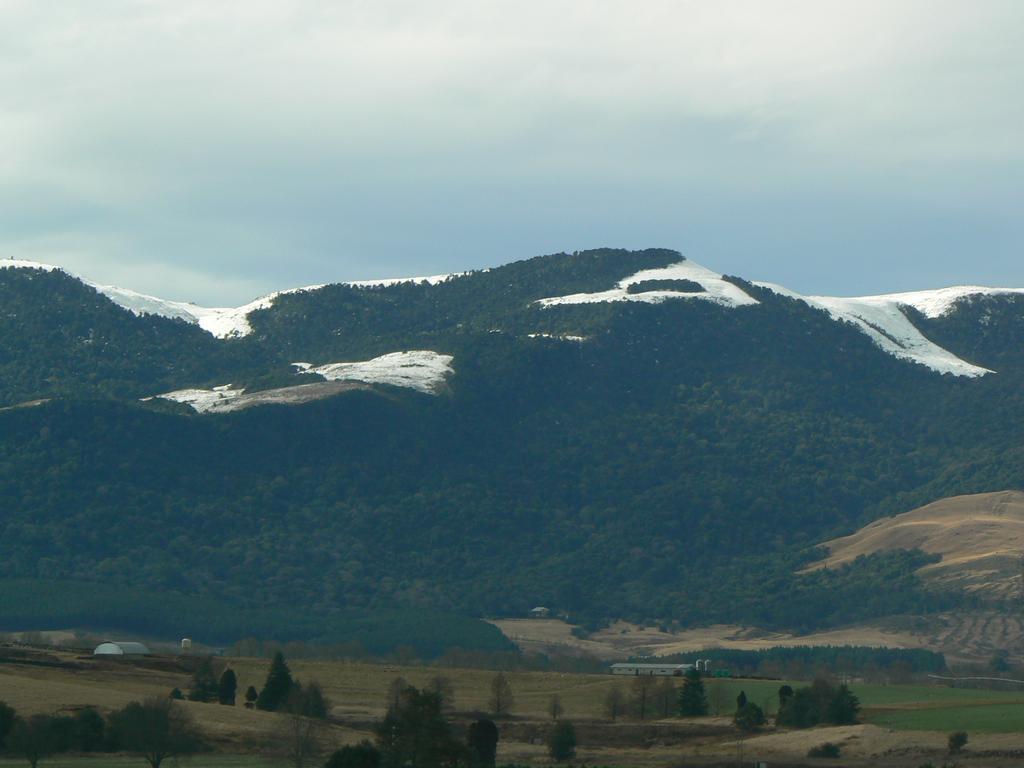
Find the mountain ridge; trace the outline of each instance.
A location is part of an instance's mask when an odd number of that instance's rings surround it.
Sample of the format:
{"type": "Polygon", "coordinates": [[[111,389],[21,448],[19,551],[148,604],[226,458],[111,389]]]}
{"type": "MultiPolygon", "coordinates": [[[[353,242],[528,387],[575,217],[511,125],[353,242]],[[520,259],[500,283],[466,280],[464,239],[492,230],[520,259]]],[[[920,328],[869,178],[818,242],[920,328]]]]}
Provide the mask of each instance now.
{"type": "MultiPolygon", "coordinates": [[[[986,298],[1024,294],[1024,289],[965,286],[847,298],[801,294],[773,283],[753,282],[757,286],[824,311],[835,321],[849,323],[868,336],[880,349],[899,358],[924,365],[938,372],[968,377],[985,376],[994,370],[964,360],[927,338],[906,314],[903,308],[910,308],[933,320],[955,311],[958,306],[986,298]]],[[[74,275],[57,266],[25,261],[0,261],[0,267],[60,271],[92,288],[118,305],[137,315],[149,314],[194,323],[218,339],[240,338],[254,333],[249,321],[253,313],[272,309],[276,301],[282,297],[313,293],[335,286],[372,290],[385,289],[400,285],[436,285],[492,270],[484,270],[420,277],[351,281],[307,286],[276,291],[237,307],[204,307],[186,302],[170,301],[114,286],[101,285],[74,275]]],[[[755,306],[759,301],[728,279],[676,253],[679,262],[636,272],[621,279],[610,290],[537,298],[536,305],[548,308],[562,305],[629,301],[658,303],[673,299],[709,300],[728,307],[755,306]],[[665,289],[631,292],[629,287],[650,282],[688,281],[700,287],[700,292],[665,289]]]]}
{"type": "Polygon", "coordinates": [[[953,590],[934,592],[916,572],[930,557],[922,552],[887,552],[819,573],[797,573],[823,555],[816,547],[880,518],[950,495],[1024,486],[1024,457],[1015,428],[1024,415],[1024,302],[1015,294],[958,303],[934,319],[908,306],[905,320],[961,359],[1000,374],[951,377],[897,358],[858,327],[798,300],[735,277],[672,270],[682,257],[670,250],[605,250],[535,258],[442,281],[369,287],[327,285],[309,293],[287,293],[247,316],[252,333],[221,340],[185,320],[129,313],[81,282],[57,272],[0,269],[0,405],[50,400],[0,415],[0,578],[57,578],[84,584],[104,580],[244,605],[282,606],[329,615],[383,605],[492,616],[517,615],[541,603],[591,623],[618,618],[682,625],[711,622],[806,630],[891,614],[952,609],[976,598],[953,590]],[[378,379],[328,381],[311,369],[344,376],[413,351],[429,355],[420,388],[396,385],[398,368],[371,367],[378,379]],[[260,406],[198,414],[186,403],[152,397],[188,389],[219,399],[253,398],[260,406]],[[607,293],[620,300],[537,304],[544,299],[607,293]],[[733,289],[758,302],[732,306],[713,299],[733,289]],[[298,386],[330,391],[324,398],[294,398],[298,386]]]}

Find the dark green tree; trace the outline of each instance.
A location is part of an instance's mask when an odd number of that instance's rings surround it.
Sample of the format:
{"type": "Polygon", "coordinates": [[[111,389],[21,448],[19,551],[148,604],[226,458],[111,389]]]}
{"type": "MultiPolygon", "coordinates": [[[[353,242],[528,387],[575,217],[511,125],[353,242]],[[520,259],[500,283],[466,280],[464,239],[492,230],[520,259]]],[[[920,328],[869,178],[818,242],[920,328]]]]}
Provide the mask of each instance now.
{"type": "Polygon", "coordinates": [[[469,749],[471,765],[475,768],[493,768],[496,760],[496,752],[499,739],[499,731],[495,723],[488,719],[482,719],[474,722],[468,727],[466,741],[469,749]]]}
{"type": "Polygon", "coordinates": [[[793,695],[795,690],[789,685],[785,684],[779,687],[778,693],[779,709],[782,709],[793,695]]]}
{"type": "Polygon", "coordinates": [[[59,740],[55,731],[52,717],[45,715],[37,714],[26,719],[18,718],[8,736],[7,741],[7,749],[11,752],[25,758],[32,768],[36,768],[37,764],[41,759],[54,753],[59,740]]]}
{"type": "Polygon", "coordinates": [[[437,694],[427,691],[420,691],[413,687],[408,687],[403,691],[398,708],[387,714],[377,729],[378,746],[384,768],[436,768],[436,766],[451,765],[468,760],[468,749],[453,737],[450,725],[443,715],[441,700],[437,694]]]}
{"type": "Polygon", "coordinates": [[[109,727],[114,742],[119,749],[142,756],[152,768],[159,768],[164,760],[192,754],[200,750],[202,743],[199,732],[184,706],[167,698],[158,698],[140,702],[133,702],[110,716],[109,727]]]}
{"type": "Polygon", "coordinates": [[[323,693],[321,685],[315,680],[303,685],[298,681],[294,681],[286,706],[288,712],[295,712],[305,717],[321,720],[327,719],[330,707],[330,703],[323,693]]]}
{"type": "Polygon", "coordinates": [[[173,700],[184,700],[185,697],[182,691],[177,686],[170,691],[169,697],[173,700]]]}
{"type": "Polygon", "coordinates": [[[737,698],[737,710],[741,709],[747,704],[748,700],[745,691],[741,690],[737,698]]]}
{"type": "Polygon", "coordinates": [[[947,744],[948,750],[950,754],[959,754],[968,743],[968,734],[962,730],[948,734],[947,744]]]}
{"type": "Polygon", "coordinates": [[[825,713],[824,721],[834,725],[845,725],[857,723],[860,707],[859,698],[843,683],[833,693],[828,702],[825,713]]]}
{"type": "Polygon", "coordinates": [[[284,707],[292,690],[294,683],[289,669],[282,654],[279,650],[273,657],[264,686],[259,693],[256,703],[256,708],[268,711],[276,711],[284,707]]]}
{"type": "Polygon", "coordinates": [[[734,716],[734,724],[741,730],[747,732],[753,731],[765,724],[766,720],[763,710],[757,704],[748,701],[738,708],[734,716]]]}
{"type": "Polygon", "coordinates": [[[553,726],[549,734],[547,743],[549,756],[556,761],[562,761],[571,759],[575,757],[577,743],[576,732],[572,723],[568,721],[560,721],[553,726]]]}
{"type": "Polygon", "coordinates": [[[14,725],[17,718],[16,710],[4,702],[0,701],[0,748],[6,747],[6,739],[14,725]]]}
{"type": "Polygon", "coordinates": [[[209,656],[201,659],[194,673],[188,695],[189,701],[210,702],[216,700],[218,693],[218,682],[213,667],[213,662],[209,656]]]}
{"type": "Polygon", "coordinates": [[[708,714],[708,704],[703,680],[701,674],[695,669],[690,669],[686,674],[683,685],[679,692],[678,706],[680,715],[686,717],[704,716],[708,714]]]}
{"type": "Polygon", "coordinates": [[[333,752],[323,768],[379,768],[381,761],[380,751],[370,742],[365,740],[355,745],[348,745],[333,752]]]}
{"type": "Polygon", "coordinates": [[[247,689],[245,694],[246,708],[253,708],[258,699],[258,693],[254,686],[250,685],[247,689]]]}
{"type": "Polygon", "coordinates": [[[428,684],[427,689],[438,694],[441,697],[442,707],[445,712],[451,712],[455,706],[455,694],[454,687],[448,677],[441,675],[437,675],[432,678],[428,684]]]}
{"type": "Polygon", "coordinates": [[[96,709],[89,707],[76,712],[73,717],[72,736],[73,748],[78,751],[85,752],[95,752],[100,751],[104,748],[106,736],[106,722],[96,709]]]}
{"type": "Polygon", "coordinates": [[[220,704],[233,706],[235,705],[237,688],[237,677],[234,671],[230,668],[226,668],[222,674],[218,683],[217,699],[220,704]]]}

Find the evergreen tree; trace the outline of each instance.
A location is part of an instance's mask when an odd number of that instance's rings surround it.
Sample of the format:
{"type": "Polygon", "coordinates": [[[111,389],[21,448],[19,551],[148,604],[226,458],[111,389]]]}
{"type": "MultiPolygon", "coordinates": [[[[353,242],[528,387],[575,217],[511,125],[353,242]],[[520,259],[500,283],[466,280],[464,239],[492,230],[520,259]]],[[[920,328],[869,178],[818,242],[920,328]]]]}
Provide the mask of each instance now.
{"type": "Polygon", "coordinates": [[[194,673],[188,696],[189,701],[210,702],[217,698],[218,692],[218,684],[213,668],[212,659],[206,656],[200,662],[194,673]]]}
{"type": "Polygon", "coordinates": [[[741,709],[747,704],[748,700],[745,693],[742,689],[737,697],[737,710],[741,709]]]}
{"type": "Polygon", "coordinates": [[[577,741],[575,729],[571,722],[565,721],[559,721],[552,729],[548,738],[548,751],[551,758],[557,761],[563,761],[575,757],[577,741]]]}
{"type": "Polygon", "coordinates": [[[766,722],[766,718],[761,707],[754,703],[747,701],[743,705],[738,707],[734,717],[734,724],[741,730],[747,732],[755,730],[761,726],[766,722]]]}
{"type": "Polygon", "coordinates": [[[476,721],[469,726],[466,739],[469,748],[472,768],[493,768],[496,760],[496,751],[499,739],[499,730],[493,721],[488,719],[482,719],[476,721]]]}
{"type": "Polygon", "coordinates": [[[248,708],[253,708],[258,699],[258,693],[254,686],[250,685],[247,689],[245,694],[246,706],[248,708]]]}
{"type": "Polygon", "coordinates": [[[273,657],[264,686],[259,693],[256,703],[256,708],[269,711],[277,711],[285,705],[292,690],[294,683],[290,671],[282,654],[279,650],[273,657]]]}
{"type": "Polygon", "coordinates": [[[11,707],[4,702],[0,701],[0,749],[6,745],[6,738],[14,726],[17,717],[15,709],[11,707]]]}
{"type": "Polygon", "coordinates": [[[218,700],[220,704],[233,706],[235,705],[237,686],[237,678],[235,672],[230,668],[226,668],[221,676],[218,685],[218,700]]]}
{"type": "Polygon", "coordinates": [[[778,690],[779,710],[783,708],[789,700],[794,694],[793,688],[787,684],[783,684],[778,690]]]}
{"type": "Polygon", "coordinates": [[[708,714],[708,704],[701,674],[695,669],[690,669],[685,676],[684,683],[679,693],[679,715],[686,717],[704,716],[708,714]]]}
{"type": "Polygon", "coordinates": [[[860,707],[860,703],[858,697],[852,693],[844,683],[838,687],[830,698],[825,712],[825,721],[835,725],[845,725],[857,723],[860,707]]]}
{"type": "Polygon", "coordinates": [[[385,768],[434,768],[445,765],[454,765],[467,761],[469,750],[452,736],[450,725],[443,715],[440,697],[435,693],[409,687],[404,690],[400,704],[395,710],[389,712],[377,728],[378,745],[385,768]]]}

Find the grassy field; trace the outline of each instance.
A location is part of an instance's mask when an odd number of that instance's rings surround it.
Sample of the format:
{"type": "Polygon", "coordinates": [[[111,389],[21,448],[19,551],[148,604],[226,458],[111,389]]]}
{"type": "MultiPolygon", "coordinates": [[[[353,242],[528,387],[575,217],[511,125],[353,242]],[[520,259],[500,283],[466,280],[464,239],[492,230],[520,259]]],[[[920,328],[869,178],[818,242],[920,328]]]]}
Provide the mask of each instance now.
{"type": "MultiPolygon", "coordinates": [[[[584,736],[579,759],[590,764],[654,768],[678,763],[680,755],[707,758],[729,754],[737,737],[728,720],[740,691],[771,714],[775,712],[780,681],[719,679],[706,681],[713,718],[607,722],[603,711],[606,692],[619,685],[628,694],[635,678],[596,674],[510,672],[509,677],[515,697],[512,719],[500,722],[499,762],[548,763],[542,740],[551,722],[547,712],[552,695],[560,696],[565,718],[575,721],[584,736]]],[[[749,740],[751,748],[777,762],[803,758],[809,745],[831,739],[845,740],[844,755],[860,756],[857,765],[887,764],[881,757],[917,747],[927,756],[942,745],[951,730],[968,730],[972,745],[992,751],[1012,750],[1024,733],[1024,692],[974,690],[922,685],[852,685],[863,706],[863,725],[798,732],[766,732],[749,740]]],[[[173,687],[189,688],[188,670],[171,658],[160,663],[98,662],[71,654],[50,653],[46,658],[65,666],[0,662],[0,697],[23,714],[59,712],[91,704],[106,712],[148,696],[165,696],[173,687]]],[[[334,723],[326,734],[329,748],[371,737],[372,724],[383,714],[388,686],[397,676],[420,688],[439,675],[447,678],[454,690],[456,729],[487,710],[493,671],[359,663],[294,660],[289,662],[294,676],[303,681],[318,681],[331,701],[334,723]]],[[[195,768],[277,768],[282,764],[268,757],[281,716],[242,708],[184,702],[217,752],[211,756],[200,756],[188,761],[195,768]]],[[[238,675],[240,696],[249,685],[261,688],[270,662],[252,659],[223,659],[238,675]]],[[[136,757],[49,759],[43,765],[55,768],[115,768],[140,764],[136,757]]],[[[24,764],[14,760],[0,760],[0,768],[24,764]]]]}

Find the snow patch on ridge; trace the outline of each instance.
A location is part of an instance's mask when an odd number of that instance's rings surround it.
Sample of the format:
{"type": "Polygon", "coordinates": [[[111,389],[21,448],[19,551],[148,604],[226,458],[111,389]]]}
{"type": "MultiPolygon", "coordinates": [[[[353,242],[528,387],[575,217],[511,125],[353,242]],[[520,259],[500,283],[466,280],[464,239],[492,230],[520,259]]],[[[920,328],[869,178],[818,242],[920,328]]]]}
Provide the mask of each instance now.
{"type": "Polygon", "coordinates": [[[958,303],[971,300],[977,297],[988,297],[1004,295],[1024,295],[1024,288],[997,288],[978,286],[953,286],[945,288],[870,296],[860,298],[866,301],[891,301],[913,307],[929,318],[935,319],[951,312],[958,303]]]}
{"type": "MultiPolygon", "coordinates": [[[[298,404],[331,396],[343,391],[375,384],[387,384],[436,395],[448,375],[453,373],[451,366],[452,356],[424,350],[387,354],[367,361],[329,364],[317,366],[302,362],[292,364],[299,373],[316,373],[328,381],[323,381],[249,393],[243,388],[228,384],[206,389],[183,389],[156,395],[156,398],[186,404],[198,413],[225,413],[259,405],[276,404],[298,404]]],[[[154,398],[142,398],[145,402],[154,398]]]]}
{"type": "MultiPolygon", "coordinates": [[[[160,394],[155,397],[185,404],[189,406],[198,413],[225,411],[230,410],[230,404],[244,394],[244,388],[233,389],[230,384],[209,389],[186,389],[160,394]]],[[[148,400],[153,398],[143,398],[148,400]]]]}
{"type": "Polygon", "coordinates": [[[308,363],[292,363],[302,373],[315,373],[330,381],[358,381],[371,384],[385,384],[409,388],[429,394],[436,394],[448,375],[453,373],[451,366],[454,357],[427,350],[414,350],[387,354],[367,361],[330,363],[314,367],[308,363]]]}
{"type": "Polygon", "coordinates": [[[776,284],[757,282],[758,286],[826,311],[834,320],[851,323],[868,336],[880,348],[895,357],[924,365],[938,372],[967,377],[979,377],[994,371],[971,364],[929,340],[911,323],[900,307],[909,303],[901,298],[909,294],[900,294],[847,298],[820,296],[804,296],[776,284]]]}
{"type": "Polygon", "coordinates": [[[710,301],[724,306],[733,307],[755,305],[760,303],[737,286],[723,279],[722,275],[688,260],[665,267],[643,270],[618,282],[615,288],[600,292],[575,294],[541,299],[535,302],[543,307],[559,305],[627,301],[659,303],[669,299],[697,299],[710,301]],[[700,284],[704,290],[700,292],[688,292],[673,290],[655,290],[629,294],[628,287],[634,284],[655,280],[688,280],[700,284]]]}
{"type": "Polygon", "coordinates": [[[22,260],[6,259],[0,261],[0,268],[22,268],[64,272],[100,293],[119,306],[137,315],[147,314],[182,320],[195,324],[217,338],[229,338],[246,336],[253,331],[247,317],[253,312],[271,307],[278,296],[316,290],[325,286],[317,285],[274,292],[242,306],[233,308],[218,308],[204,307],[191,303],[163,299],[116,286],[99,284],[71,273],[57,266],[22,260]]]}

